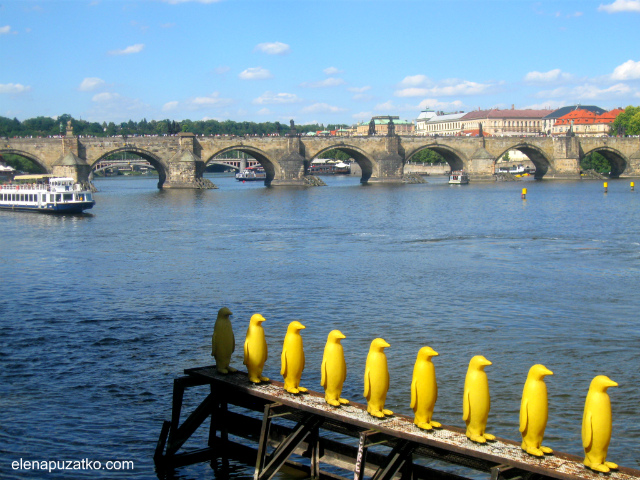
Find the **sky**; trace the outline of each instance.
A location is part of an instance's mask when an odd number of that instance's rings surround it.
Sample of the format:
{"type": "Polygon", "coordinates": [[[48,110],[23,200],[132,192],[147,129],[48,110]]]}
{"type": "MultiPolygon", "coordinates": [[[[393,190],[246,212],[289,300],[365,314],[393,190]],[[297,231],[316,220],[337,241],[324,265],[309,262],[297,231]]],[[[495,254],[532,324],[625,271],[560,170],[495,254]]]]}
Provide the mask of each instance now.
{"type": "Polygon", "coordinates": [[[372,115],[395,115],[413,121],[424,108],[448,112],[495,108],[555,108],[573,104],[596,105],[606,109],[640,104],[640,0],[567,0],[545,1],[511,0],[294,0],[142,0],[0,1],[0,116],[23,120],[40,116],[56,117],[65,113],[88,121],[115,122],[150,120],[222,120],[289,123],[350,124],[369,120],[372,115]]]}

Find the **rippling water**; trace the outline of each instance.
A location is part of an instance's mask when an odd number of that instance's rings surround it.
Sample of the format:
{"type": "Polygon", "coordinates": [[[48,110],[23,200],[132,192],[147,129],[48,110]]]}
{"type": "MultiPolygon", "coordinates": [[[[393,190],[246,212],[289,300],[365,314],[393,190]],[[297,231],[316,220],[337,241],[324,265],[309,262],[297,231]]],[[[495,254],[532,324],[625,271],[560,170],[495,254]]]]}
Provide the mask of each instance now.
{"type": "MultiPolygon", "coordinates": [[[[640,276],[640,199],[625,181],[609,181],[609,194],[603,194],[601,182],[537,182],[448,186],[443,178],[430,177],[428,185],[362,186],[353,178],[326,178],[329,187],[306,189],[266,188],[258,184],[239,184],[230,176],[216,176],[217,191],[157,191],[155,178],[97,179],[96,207],[88,215],[60,217],[0,211],[0,458],[3,478],[42,478],[42,472],[15,472],[9,467],[13,460],[132,460],[136,470],[122,473],[119,478],[155,479],[152,457],[163,419],[170,419],[172,381],[186,368],[210,364],[210,337],[218,308],[226,305],[232,310],[237,342],[241,346],[250,315],[262,312],[271,353],[264,373],[279,380],[279,350],[288,322],[298,318],[308,327],[303,333],[307,363],[302,384],[321,391],[319,369],[327,332],[339,327],[348,337],[343,341],[349,372],[343,395],[362,403],[362,377],[369,344],[377,335],[386,339],[391,382],[387,405],[398,413],[409,414],[409,388],[415,355],[422,345],[430,345],[441,354],[434,359],[440,392],[434,418],[445,424],[461,426],[461,397],[468,361],[478,353],[494,362],[487,370],[493,398],[487,431],[517,441],[521,389],[530,366],[542,362],[556,374],[548,379],[550,414],[544,443],[557,450],[582,455],[580,432],[584,400],[592,377],[606,374],[621,386],[609,389],[615,424],[608,458],[624,466],[639,468],[640,329],[638,288],[640,276]],[[520,200],[521,186],[528,186],[528,200],[520,200]]],[[[215,473],[205,464],[178,469],[178,478],[211,479],[215,473]]],[[[119,475],[95,471],[74,473],[74,478],[119,475]]],[[[241,347],[231,363],[241,367],[241,347]]],[[[238,476],[253,473],[237,465],[238,476]]],[[[69,478],[58,471],[45,478],[69,478]]]]}

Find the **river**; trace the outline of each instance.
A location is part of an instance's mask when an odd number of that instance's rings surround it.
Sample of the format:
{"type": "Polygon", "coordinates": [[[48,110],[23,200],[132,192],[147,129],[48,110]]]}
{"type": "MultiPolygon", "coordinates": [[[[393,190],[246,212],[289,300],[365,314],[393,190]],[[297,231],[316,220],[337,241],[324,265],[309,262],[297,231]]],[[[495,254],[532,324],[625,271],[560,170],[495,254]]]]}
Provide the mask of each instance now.
{"type": "MultiPolygon", "coordinates": [[[[555,373],[547,379],[550,415],[544,443],[559,451],[582,456],[581,423],[585,397],[593,376],[603,374],[620,383],[610,390],[614,428],[608,459],[627,467],[640,467],[640,320],[640,192],[630,190],[628,180],[610,180],[608,194],[600,181],[536,181],[448,186],[445,177],[428,177],[427,185],[363,186],[351,177],[323,177],[329,186],[318,188],[266,188],[259,183],[238,183],[230,175],[211,175],[219,190],[156,190],[156,177],[97,178],[96,206],[83,216],[56,216],[0,211],[0,464],[3,478],[70,478],[67,472],[13,471],[11,462],[20,460],[63,460],[134,461],[133,472],[75,471],[73,478],[156,478],[152,458],[163,420],[170,419],[172,382],[186,368],[211,364],[210,339],[217,310],[224,305],[231,309],[237,345],[232,364],[242,368],[242,344],[250,315],[261,312],[271,353],[264,374],[280,380],[280,350],[288,322],[301,320],[307,360],[302,385],[321,392],[319,369],[326,336],[331,329],[342,329],[348,376],[342,396],[362,403],[364,365],[370,342],[376,337],[385,338],[391,379],[387,407],[398,413],[411,414],[409,389],[415,355],[424,344],[434,348],[439,391],[434,418],[447,425],[465,426],[461,418],[463,381],[471,356],[481,354],[494,363],[487,370],[492,396],[488,432],[519,441],[518,415],[523,384],[530,366],[541,362],[555,373]],[[523,186],[529,188],[526,201],[519,195],[523,186]]],[[[215,476],[207,464],[178,468],[175,478],[206,479],[215,476]]],[[[236,466],[236,477],[251,475],[254,469],[236,466]]]]}

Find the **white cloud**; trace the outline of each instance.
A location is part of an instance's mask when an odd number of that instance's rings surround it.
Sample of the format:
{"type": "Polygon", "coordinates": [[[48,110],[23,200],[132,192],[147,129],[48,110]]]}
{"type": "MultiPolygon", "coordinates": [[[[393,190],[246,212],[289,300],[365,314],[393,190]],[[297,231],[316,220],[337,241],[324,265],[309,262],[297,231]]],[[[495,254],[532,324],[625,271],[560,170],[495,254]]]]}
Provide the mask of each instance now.
{"type": "Polygon", "coordinates": [[[222,75],[230,71],[230,67],[226,66],[220,66],[216,68],[214,70],[215,74],[222,75]]]}
{"type": "Polygon", "coordinates": [[[177,101],[171,101],[166,103],[165,103],[162,108],[162,111],[172,111],[178,108],[179,102],[177,101]]]}
{"type": "Polygon", "coordinates": [[[297,95],[289,93],[275,93],[268,91],[259,97],[253,100],[253,104],[284,104],[295,103],[301,101],[301,100],[297,95]]]}
{"type": "Polygon", "coordinates": [[[239,78],[243,80],[259,80],[271,78],[272,74],[268,70],[261,67],[253,67],[245,70],[239,74],[239,78]]]}
{"type": "Polygon", "coordinates": [[[316,82],[304,82],[299,85],[303,87],[314,88],[318,88],[333,87],[341,85],[346,82],[340,78],[330,77],[324,80],[316,82]]]}
{"type": "Polygon", "coordinates": [[[371,89],[371,86],[365,86],[361,87],[350,87],[346,89],[349,91],[355,93],[363,93],[371,89]]]}
{"type": "Polygon", "coordinates": [[[272,55],[282,55],[290,53],[290,45],[280,42],[273,42],[271,43],[260,43],[255,47],[254,51],[260,51],[267,54],[272,55]]]}
{"type": "Polygon", "coordinates": [[[407,76],[400,82],[399,86],[404,87],[413,87],[421,85],[428,85],[430,82],[429,78],[424,75],[414,75],[412,76],[407,76]]]}
{"type": "Polygon", "coordinates": [[[233,101],[230,99],[220,98],[219,92],[215,92],[209,96],[197,97],[192,100],[188,102],[188,106],[193,109],[208,108],[217,108],[230,105],[233,101]]]}
{"type": "Polygon", "coordinates": [[[133,54],[141,52],[144,48],[145,44],[134,44],[136,45],[129,46],[123,49],[117,50],[113,50],[108,52],[109,55],[126,55],[133,54]]]}
{"type": "Polygon", "coordinates": [[[6,26],[0,27],[0,35],[3,35],[13,33],[17,33],[11,31],[11,27],[8,25],[6,26]]]}
{"type": "Polygon", "coordinates": [[[25,86],[21,84],[16,84],[11,83],[7,84],[0,84],[0,94],[21,94],[27,92],[31,90],[31,86],[25,86]]]}
{"type": "Polygon", "coordinates": [[[327,75],[334,75],[339,73],[343,73],[342,71],[335,67],[329,67],[323,70],[323,72],[327,75]]]}
{"type": "Polygon", "coordinates": [[[121,99],[122,97],[118,94],[116,93],[104,92],[95,95],[92,97],[92,101],[99,103],[109,102],[121,99]]]}
{"type": "Polygon", "coordinates": [[[533,71],[526,74],[524,78],[524,82],[537,83],[546,83],[555,82],[563,80],[569,80],[571,77],[571,75],[563,72],[559,69],[554,69],[547,72],[543,72],[533,71]]]}
{"type": "Polygon", "coordinates": [[[272,113],[269,109],[265,107],[265,108],[260,109],[257,113],[259,115],[271,115],[272,113]]]}
{"type": "Polygon", "coordinates": [[[372,116],[372,112],[359,112],[352,115],[352,118],[357,119],[363,121],[370,119],[372,116]]]}
{"type": "Polygon", "coordinates": [[[616,0],[611,4],[602,4],[598,7],[598,11],[604,11],[608,13],[631,12],[640,12],[640,0],[616,0]]]}
{"type": "Polygon", "coordinates": [[[464,106],[463,102],[459,100],[448,102],[443,102],[432,98],[422,100],[417,107],[421,110],[429,108],[433,110],[458,110],[463,108],[464,106]]]}
{"type": "Polygon", "coordinates": [[[358,94],[353,95],[352,99],[355,101],[359,101],[364,102],[373,100],[375,97],[372,95],[362,93],[358,93],[358,94]]]}
{"type": "Polygon", "coordinates": [[[99,78],[95,77],[86,77],[81,83],[79,87],[79,91],[93,91],[104,86],[105,85],[105,81],[99,78]]]}
{"type": "Polygon", "coordinates": [[[640,61],[636,62],[632,60],[628,60],[628,61],[619,66],[615,68],[613,73],[610,77],[614,80],[627,80],[640,79],[640,61]]]}
{"type": "Polygon", "coordinates": [[[497,86],[494,84],[484,84],[468,81],[462,81],[454,79],[450,79],[442,82],[442,84],[431,87],[423,88],[413,87],[397,90],[393,95],[400,97],[439,96],[474,95],[484,94],[493,90],[497,86]]]}
{"type": "Polygon", "coordinates": [[[316,103],[306,107],[302,109],[302,113],[340,113],[346,111],[344,108],[334,106],[324,103],[316,103]]]}
{"type": "Polygon", "coordinates": [[[628,85],[620,83],[607,88],[600,88],[594,85],[588,84],[577,86],[572,88],[562,87],[552,90],[538,92],[536,96],[540,98],[571,98],[570,102],[581,100],[605,100],[631,94],[632,90],[628,85]]]}

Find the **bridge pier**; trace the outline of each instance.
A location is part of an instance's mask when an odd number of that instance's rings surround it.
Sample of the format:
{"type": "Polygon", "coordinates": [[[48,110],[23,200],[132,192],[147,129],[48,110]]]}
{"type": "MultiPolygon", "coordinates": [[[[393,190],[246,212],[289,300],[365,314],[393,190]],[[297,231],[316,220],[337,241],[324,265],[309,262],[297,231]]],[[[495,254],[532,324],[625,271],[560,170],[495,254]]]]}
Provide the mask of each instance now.
{"type": "Polygon", "coordinates": [[[469,161],[467,171],[470,181],[476,182],[481,181],[494,181],[495,165],[497,159],[484,148],[484,140],[483,145],[473,152],[469,161]]]}
{"type": "Polygon", "coordinates": [[[278,171],[271,165],[264,165],[267,172],[267,181],[264,183],[269,186],[308,186],[305,177],[305,158],[303,154],[304,150],[300,137],[287,137],[286,150],[279,152],[280,156],[276,161],[279,167],[278,171]]]}
{"type": "Polygon", "coordinates": [[[554,139],[554,159],[553,163],[544,175],[544,178],[561,179],[581,179],[580,170],[580,143],[578,137],[570,137],[559,137],[554,139]]]}
{"type": "Polygon", "coordinates": [[[159,188],[200,189],[215,189],[218,187],[209,180],[204,178],[205,164],[196,153],[200,153],[201,149],[193,133],[182,132],[178,134],[179,142],[179,151],[167,162],[168,168],[166,179],[163,183],[159,182],[159,188]]]}

